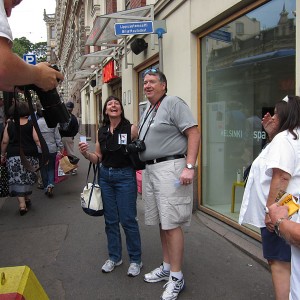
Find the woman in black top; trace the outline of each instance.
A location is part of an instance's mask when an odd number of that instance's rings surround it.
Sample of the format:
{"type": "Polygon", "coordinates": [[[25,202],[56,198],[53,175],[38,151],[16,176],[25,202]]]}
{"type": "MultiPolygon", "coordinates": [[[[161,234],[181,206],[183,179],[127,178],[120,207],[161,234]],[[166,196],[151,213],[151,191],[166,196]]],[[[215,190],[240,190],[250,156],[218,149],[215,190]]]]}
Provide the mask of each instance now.
{"type": "Polygon", "coordinates": [[[114,268],[122,263],[122,246],[119,222],[121,224],[125,233],[127,249],[129,256],[130,264],[127,275],[133,277],[138,275],[142,267],[141,256],[141,242],[137,218],[137,212],[136,205],[137,193],[136,174],[131,162],[125,150],[125,146],[133,140],[137,139],[138,135],[138,129],[125,118],[122,103],[117,97],[111,96],[106,101],[103,108],[103,126],[99,129],[96,144],[95,152],[88,152],[88,144],[81,142],[79,144],[79,149],[83,156],[95,164],[101,162],[101,166],[99,174],[99,182],[101,189],[104,211],[109,257],[102,267],[102,272],[107,273],[111,272],[114,268]]]}
{"type": "MultiPolygon", "coordinates": [[[[38,145],[40,148],[40,143],[36,132],[31,121],[28,120],[29,112],[28,104],[25,102],[17,102],[20,124],[20,128],[16,125],[14,121],[10,120],[5,127],[1,147],[1,163],[6,162],[8,168],[9,182],[9,195],[12,197],[17,197],[19,202],[19,211],[21,216],[25,214],[28,210],[28,208],[31,204],[29,197],[32,193],[32,187],[35,182],[36,178],[35,172],[30,171],[25,168],[21,160],[20,153],[20,145],[29,163],[33,166],[38,166],[38,145]]],[[[14,106],[10,108],[13,113],[14,110],[14,106]]]]}

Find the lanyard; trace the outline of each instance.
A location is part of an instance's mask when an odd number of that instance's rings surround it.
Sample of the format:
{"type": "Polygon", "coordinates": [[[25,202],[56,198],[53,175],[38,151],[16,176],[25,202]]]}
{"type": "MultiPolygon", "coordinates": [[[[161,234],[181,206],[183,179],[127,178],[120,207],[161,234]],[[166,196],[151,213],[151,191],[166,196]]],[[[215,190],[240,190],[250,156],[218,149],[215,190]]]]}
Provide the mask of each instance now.
{"type": "Polygon", "coordinates": [[[149,107],[145,117],[143,120],[143,122],[139,129],[139,135],[146,121],[150,114],[152,115],[152,117],[150,121],[148,123],[146,131],[142,140],[144,141],[147,133],[153,120],[155,116],[155,114],[153,114],[153,111],[157,112],[158,109],[162,101],[166,95],[165,93],[152,107],[149,107]]]}

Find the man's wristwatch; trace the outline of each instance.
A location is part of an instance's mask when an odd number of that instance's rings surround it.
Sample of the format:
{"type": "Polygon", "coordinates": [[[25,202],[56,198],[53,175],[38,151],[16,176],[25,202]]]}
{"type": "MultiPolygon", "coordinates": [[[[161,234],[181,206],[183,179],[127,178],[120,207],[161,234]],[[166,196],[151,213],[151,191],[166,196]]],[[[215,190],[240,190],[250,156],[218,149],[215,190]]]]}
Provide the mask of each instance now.
{"type": "Polygon", "coordinates": [[[280,231],[279,227],[282,221],[287,219],[285,218],[279,218],[276,222],[274,226],[275,233],[280,237],[281,237],[280,232],[280,231]]]}
{"type": "Polygon", "coordinates": [[[195,166],[189,163],[187,163],[186,166],[187,169],[195,169],[195,166]]]}

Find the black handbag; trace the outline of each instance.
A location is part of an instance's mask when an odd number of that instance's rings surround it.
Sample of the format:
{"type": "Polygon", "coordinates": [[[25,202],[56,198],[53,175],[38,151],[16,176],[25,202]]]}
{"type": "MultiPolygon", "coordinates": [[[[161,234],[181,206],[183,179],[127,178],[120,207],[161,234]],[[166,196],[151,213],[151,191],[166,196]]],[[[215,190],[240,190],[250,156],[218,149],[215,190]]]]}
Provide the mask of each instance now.
{"type": "Polygon", "coordinates": [[[7,197],[9,194],[9,188],[8,177],[8,173],[7,166],[5,165],[0,165],[0,197],[7,197]]]}

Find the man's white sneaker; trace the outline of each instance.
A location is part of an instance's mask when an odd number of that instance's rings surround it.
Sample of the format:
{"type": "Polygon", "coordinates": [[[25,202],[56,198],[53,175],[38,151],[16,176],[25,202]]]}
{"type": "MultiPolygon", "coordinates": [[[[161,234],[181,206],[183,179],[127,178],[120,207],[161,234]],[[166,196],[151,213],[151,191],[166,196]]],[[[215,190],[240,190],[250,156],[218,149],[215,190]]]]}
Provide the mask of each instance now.
{"type": "Polygon", "coordinates": [[[127,275],[130,277],[134,277],[140,274],[140,271],[143,266],[142,262],[138,263],[140,264],[136,263],[131,263],[128,269],[127,275]]]}
{"type": "Polygon", "coordinates": [[[144,281],[151,283],[156,282],[162,281],[164,280],[168,281],[169,280],[170,272],[163,269],[163,265],[161,265],[161,266],[155,269],[149,273],[148,273],[144,275],[144,281]]]}
{"type": "Polygon", "coordinates": [[[160,298],[160,300],[176,300],[179,294],[184,288],[184,279],[179,280],[176,278],[172,276],[169,280],[164,286],[165,289],[163,293],[160,298]]]}
{"type": "Polygon", "coordinates": [[[106,261],[102,267],[102,272],[104,273],[108,273],[113,271],[115,267],[120,265],[122,264],[122,260],[118,261],[120,262],[115,262],[109,259],[107,260],[106,261]]]}

